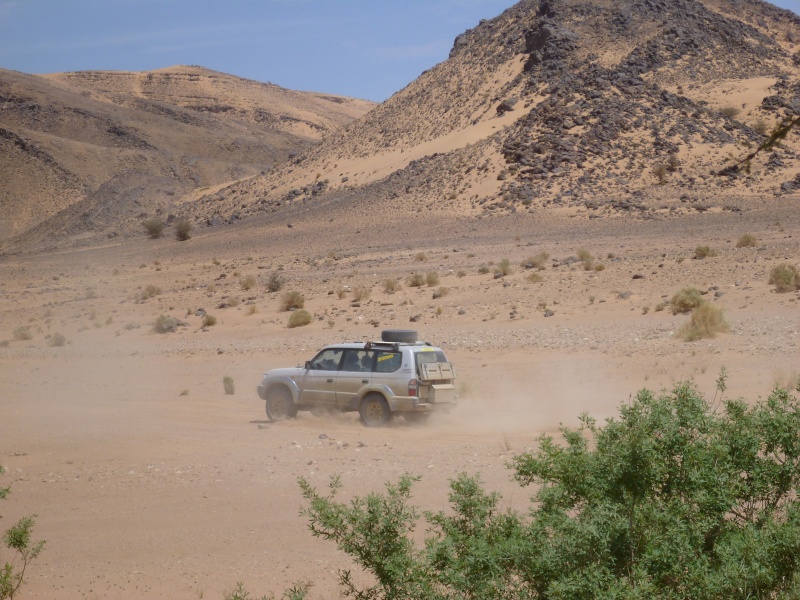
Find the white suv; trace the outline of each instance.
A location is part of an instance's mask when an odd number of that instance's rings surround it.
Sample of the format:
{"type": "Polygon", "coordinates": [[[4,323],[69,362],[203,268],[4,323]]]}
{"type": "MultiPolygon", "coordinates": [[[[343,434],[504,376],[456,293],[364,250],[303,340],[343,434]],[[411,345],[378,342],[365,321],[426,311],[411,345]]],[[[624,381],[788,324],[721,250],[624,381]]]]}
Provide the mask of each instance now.
{"type": "Polygon", "coordinates": [[[299,410],[326,411],[358,411],[363,425],[370,427],[386,425],[396,413],[410,420],[424,420],[433,412],[451,408],[457,401],[454,370],[442,349],[416,340],[417,332],[412,330],[384,330],[380,341],[335,344],[325,347],[302,367],[274,369],[267,372],[258,388],[258,394],[266,403],[266,413],[271,421],[294,418],[299,410]]]}

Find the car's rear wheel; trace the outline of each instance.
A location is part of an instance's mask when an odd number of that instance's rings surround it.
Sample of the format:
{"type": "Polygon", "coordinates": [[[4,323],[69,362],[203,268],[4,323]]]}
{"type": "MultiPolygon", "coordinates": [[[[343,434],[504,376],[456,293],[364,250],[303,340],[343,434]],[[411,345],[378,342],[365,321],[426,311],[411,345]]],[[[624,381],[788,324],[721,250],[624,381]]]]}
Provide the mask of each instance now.
{"type": "Polygon", "coordinates": [[[278,421],[295,418],[297,414],[297,408],[290,393],[286,388],[280,387],[269,390],[266,401],[266,413],[270,421],[278,421]]]}
{"type": "Polygon", "coordinates": [[[379,394],[368,394],[362,401],[359,408],[361,423],[367,427],[379,427],[387,425],[391,421],[392,415],[387,402],[384,397],[379,394]]]}

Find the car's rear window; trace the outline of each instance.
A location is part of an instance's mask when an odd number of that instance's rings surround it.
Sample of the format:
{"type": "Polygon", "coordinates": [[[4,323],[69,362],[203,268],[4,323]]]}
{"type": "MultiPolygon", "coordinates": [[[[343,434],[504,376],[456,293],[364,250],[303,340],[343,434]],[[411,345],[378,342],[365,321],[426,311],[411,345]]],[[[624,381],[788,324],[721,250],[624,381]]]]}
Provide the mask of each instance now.
{"type": "Polygon", "coordinates": [[[415,358],[418,372],[421,369],[421,365],[425,363],[444,362],[448,362],[446,356],[442,350],[430,348],[431,349],[423,349],[415,353],[415,358]]]}

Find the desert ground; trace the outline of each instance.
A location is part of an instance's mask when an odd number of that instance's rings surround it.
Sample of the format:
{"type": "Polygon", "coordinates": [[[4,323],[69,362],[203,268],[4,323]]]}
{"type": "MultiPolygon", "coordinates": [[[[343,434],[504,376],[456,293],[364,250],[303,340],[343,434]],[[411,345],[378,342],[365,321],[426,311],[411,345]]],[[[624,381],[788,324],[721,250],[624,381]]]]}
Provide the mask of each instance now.
{"type": "Polygon", "coordinates": [[[301,514],[300,476],[323,488],[333,474],[342,474],[344,499],[378,490],[405,472],[420,475],[412,500],[425,510],[447,505],[448,480],[461,472],[480,473],[488,488],[502,492],[504,506],[525,511],[531,492],[514,483],[505,464],[514,454],[535,447],[538,435],[576,422],[582,411],[605,420],[642,387],[660,391],[691,379],[710,400],[723,365],[729,374],[726,397],[764,398],[775,385],[790,385],[800,375],[800,294],[776,292],[767,280],[772,266],[800,261],[800,212],[796,195],[741,203],[742,212],[718,210],[674,216],[589,218],[587,212],[532,211],[526,214],[480,218],[444,214],[388,217],[376,207],[358,220],[339,218],[336,208],[249,220],[241,225],[196,230],[187,242],[138,236],[99,247],[0,257],[0,353],[0,456],[12,493],[2,507],[4,528],[23,515],[36,514],[35,538],[47,540],[45,551],[29,569],[20,597],[53,599],[220,598],[240,580],[255,595],[279,593],[295,581],[312,581],[312,598],[339,598],[335,571],[353,564],[331,544],[312,537],[301,514]],[[397,418],[388,429],[365,429],[354,414],[324,417],[301,413],[295,421],[269,423],[255,389],[266,369],[300,364],[328,342],[377,339],[384,328],[415,328],[423,339],[442,346],[456,366],[461,399],[457,410],[415,427],[397,418]],[[684,286],[695,286],[724,309],[730,332],[688,343],[674,335],[689,318],[658,307],[684,286]],[[285,291],[302,291],[314,322],[291,330],[279,301],[285,291]],[[520,262],[541,251],[551,255],[536,284],[520,262]],[[158,315],[170,315],[186,323],[173,333],[157,334],[151,328],[158,315]],[[409,275],[437,273],[439,284],[409,287],[409,275]],[[603,270],[567,261],[583,247],[603,270]],[[266,281],[275,270],[286,280],[281,292],[267,292],[266,281]],[[718,255],[696,260],[695,248],[707,244],[718,255]],[[743,233],[757,237],[756,247],[735,247],[743,233]],[[512,272],[496,279],[492,271],[507,258],[512,272]],[[216,325],[202,327],[201,308],[216,318],[216,325]],[[234,378],[235,394],[224,393],[224,376],[234,378]],[[403,285],[391,294],[383,289],[390,277],[403,285]],[[369,297],[353,303],[357,288],[367,288],[369,297]],[[257,283],[244,290],[248,275],[257,283]],[[58,333],[65,345],[52,345],[58,333]]]}

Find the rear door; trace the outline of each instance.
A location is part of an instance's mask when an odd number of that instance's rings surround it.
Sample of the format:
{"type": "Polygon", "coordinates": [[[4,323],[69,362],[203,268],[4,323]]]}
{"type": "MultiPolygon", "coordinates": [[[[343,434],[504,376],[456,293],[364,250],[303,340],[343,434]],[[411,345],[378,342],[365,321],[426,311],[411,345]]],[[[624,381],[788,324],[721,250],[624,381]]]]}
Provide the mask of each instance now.
{"type": "Polygon", "coordinates": [[[415,353],[415,358],[419,383],[419,396],[421,401],[432,403],[447,403],[456,401],[456,392],[454,382],[455,377],[452,365],[447,359],[442,350],[429,347],[424,347],[415,353]]]}
{"type": "Polygon", "coordinates": [[[323,350],[308,363],[308,368],[305,369],[303,376],[298,383],[301,390],[300,403],[308,405],[336,405],[336,382],[343,353],[343,348],[329,348],[323,350]]]}

